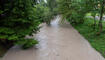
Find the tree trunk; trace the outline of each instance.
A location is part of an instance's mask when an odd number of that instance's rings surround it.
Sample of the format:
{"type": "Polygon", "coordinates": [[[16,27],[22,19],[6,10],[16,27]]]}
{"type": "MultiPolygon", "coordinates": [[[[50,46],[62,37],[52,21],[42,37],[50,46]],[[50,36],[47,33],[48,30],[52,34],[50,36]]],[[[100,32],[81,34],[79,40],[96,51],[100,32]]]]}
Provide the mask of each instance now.
{"type": "Polygon", "coordinates": [[[103,1],[101,5],[101,9],[100,16],[99,27],[99,34],[103,33],[102,32],[103,27],[102,22],[103,15],[104,11],[104,0],[103,1]]]}

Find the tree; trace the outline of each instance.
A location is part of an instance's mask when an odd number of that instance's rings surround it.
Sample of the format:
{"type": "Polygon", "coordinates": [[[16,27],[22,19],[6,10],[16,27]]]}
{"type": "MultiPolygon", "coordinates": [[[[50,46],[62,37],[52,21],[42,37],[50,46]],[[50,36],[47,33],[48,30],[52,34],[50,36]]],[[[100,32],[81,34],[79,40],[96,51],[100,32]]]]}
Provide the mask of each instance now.
{"type": "Polygon", "coordinates": [[[100,16],[99,27],[99,34],[102,33],[102,27],[103,29],[102,21],[104,10],[104,8],[105,0],[104,0],[102,1],[101,2],[101,7],[100,16]]]}
{"type": "Polygon", "coordinates": [[[67,20],[71,23],[76,24],[83,23],[84,22],[84,18],[85,14],[89,11],[88,9],[86,10],[87,5],[85,4],[87,4],[86,1],[77,0],[73,1],[75,0],[59,0],[59,10],[61,14],[62,14],[65,19],[66,17],[66,21],[67,20]]]}
{"type": "Polygon", "coordinates": [[[32,39],[26,39],[25,36],[28,35],[32,35],[33,32],[37,32],[39,29],[40,20],[37,18],[35,14],[37,11],[35,11],[33,5],[33,1],[31,0],[0,0],[0,5],[1,3],[0,8],[0,20],[1,18],[0,23],[0,43],[9,48],[10,47],[14,45],[21,45],[25,48],[29,48],[29,47],[33,46],[33,45],[38,43],[36,40],[32,39]]]}
{"type": "MultiPolygon", "coordinates": [[[[99,5],[99,1],[95,0],[87,0],[89,12],[87,13],[91,13],[91,16],[94,17],[94,23],[93,28],[95,31],[96,27],[96,14],[98,14],[100,9],[99,8],[98,3],[99,5]]],[[[87,8],[87,7],[86,6],[86,8],[87,8]]]]}

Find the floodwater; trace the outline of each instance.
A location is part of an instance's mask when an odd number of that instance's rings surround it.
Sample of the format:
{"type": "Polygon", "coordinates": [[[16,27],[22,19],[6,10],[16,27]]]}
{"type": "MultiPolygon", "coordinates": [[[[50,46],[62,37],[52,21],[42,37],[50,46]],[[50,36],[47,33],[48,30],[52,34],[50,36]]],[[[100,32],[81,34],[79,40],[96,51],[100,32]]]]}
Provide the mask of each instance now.
{"type": "Polygon", "coordinates": [[[56,16],[54,20],[52,21],[51,26],[48,26],[45,24],[40,25],[43,27],[39,30],[41,31],[36,35],[34,35],[34,38],[37,38],[39,40],[39,44],[36,46],[27,50],[21,50],[19,46],[18,48],[17,46],[10,49],[6,55],[4,56],[2,60],[105,60],[98,52],[91,47],[87,40],[84,39],[71,25],[65,22],[66,23],[60,24],[59,23],[60,19],[61,21],[61,16],[56,16]]]}

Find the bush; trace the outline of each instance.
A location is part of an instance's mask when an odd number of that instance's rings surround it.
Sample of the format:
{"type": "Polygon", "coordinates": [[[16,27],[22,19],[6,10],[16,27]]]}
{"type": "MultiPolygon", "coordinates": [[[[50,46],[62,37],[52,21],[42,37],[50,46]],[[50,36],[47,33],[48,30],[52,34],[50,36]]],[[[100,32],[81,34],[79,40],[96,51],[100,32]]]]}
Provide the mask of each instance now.
{"type": "Polygon", "coordinates": [[[21,41],[16,42],[16,44],[22,45],[23,50],[24,49],[27,49],[35,45],[36,44],[38,44],[38,41],[33,39],[24,39],[21,41]]]}
{"type": "Polygon", "coordinates": [[[42,2],[41,4],[37,4],[35,7],[37,8],[33,9],[38,12],[36,12],[37,18],[42,22],[46,22],[44,23],[50,24],[51,19],[53,18],[55,13],[49,10],[51,9],[47,6],[43,6],[46,5],[47,4],[42,2]],[[43,4],[44,4],[44,5],[43,5],[43,4]]]}
{"type": "Polygon", "coordinates": [[[38,27],[40,23],[40,21],[37,17],[36,12],[38,11],[35,11],[33,6],[32,5],[32,1],[28,0],[2,0],[4,1],[0,1],[0,3],[4,3],[1,5],[0,6],[0,20],[1,18],[0,23],[0,43],[4,45],[9,48],[10,47],[16,44],[16,45],[18,44],[19,46],[21,42],[21,46],[22,44],[24,48],[28,48],[34,45],[35,44],[37,44],[37,41],[32,39],[25,39],[25,36],[28,35],[33,35],[31,34],[35,32],[36,33],[39,29],[39,27],[38,27]]]}

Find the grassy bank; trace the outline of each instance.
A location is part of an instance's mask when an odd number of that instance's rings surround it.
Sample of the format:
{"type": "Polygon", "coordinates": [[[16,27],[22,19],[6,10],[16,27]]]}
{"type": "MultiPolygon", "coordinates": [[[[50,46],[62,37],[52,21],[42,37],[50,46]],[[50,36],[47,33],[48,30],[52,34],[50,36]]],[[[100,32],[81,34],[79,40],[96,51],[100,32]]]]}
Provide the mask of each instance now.
{"type": "MultiPolygon", "coordinates": [[[[97,35],[98,27],[95,31],[93,28],[93,26],[94,20],[91,19],[87,19],[84,24],[74,25],[72,26],[76,27],[74,28],[78,30],[78,33],[79,31],[81,35],[82,35],[89,41],[93,48],[94,48],[98,51],[105,57],[105,32],[102,33],[101,35],[97,35]]],[[[103,24],[104,26],[104,31],[105,31],[105,24],[103,24]]],[[[98,26],[98,22],[97,20],[97,24],[98,26]]],[[[105,23],[105,22],[104,21],[104,23],[105,23]]]]}

